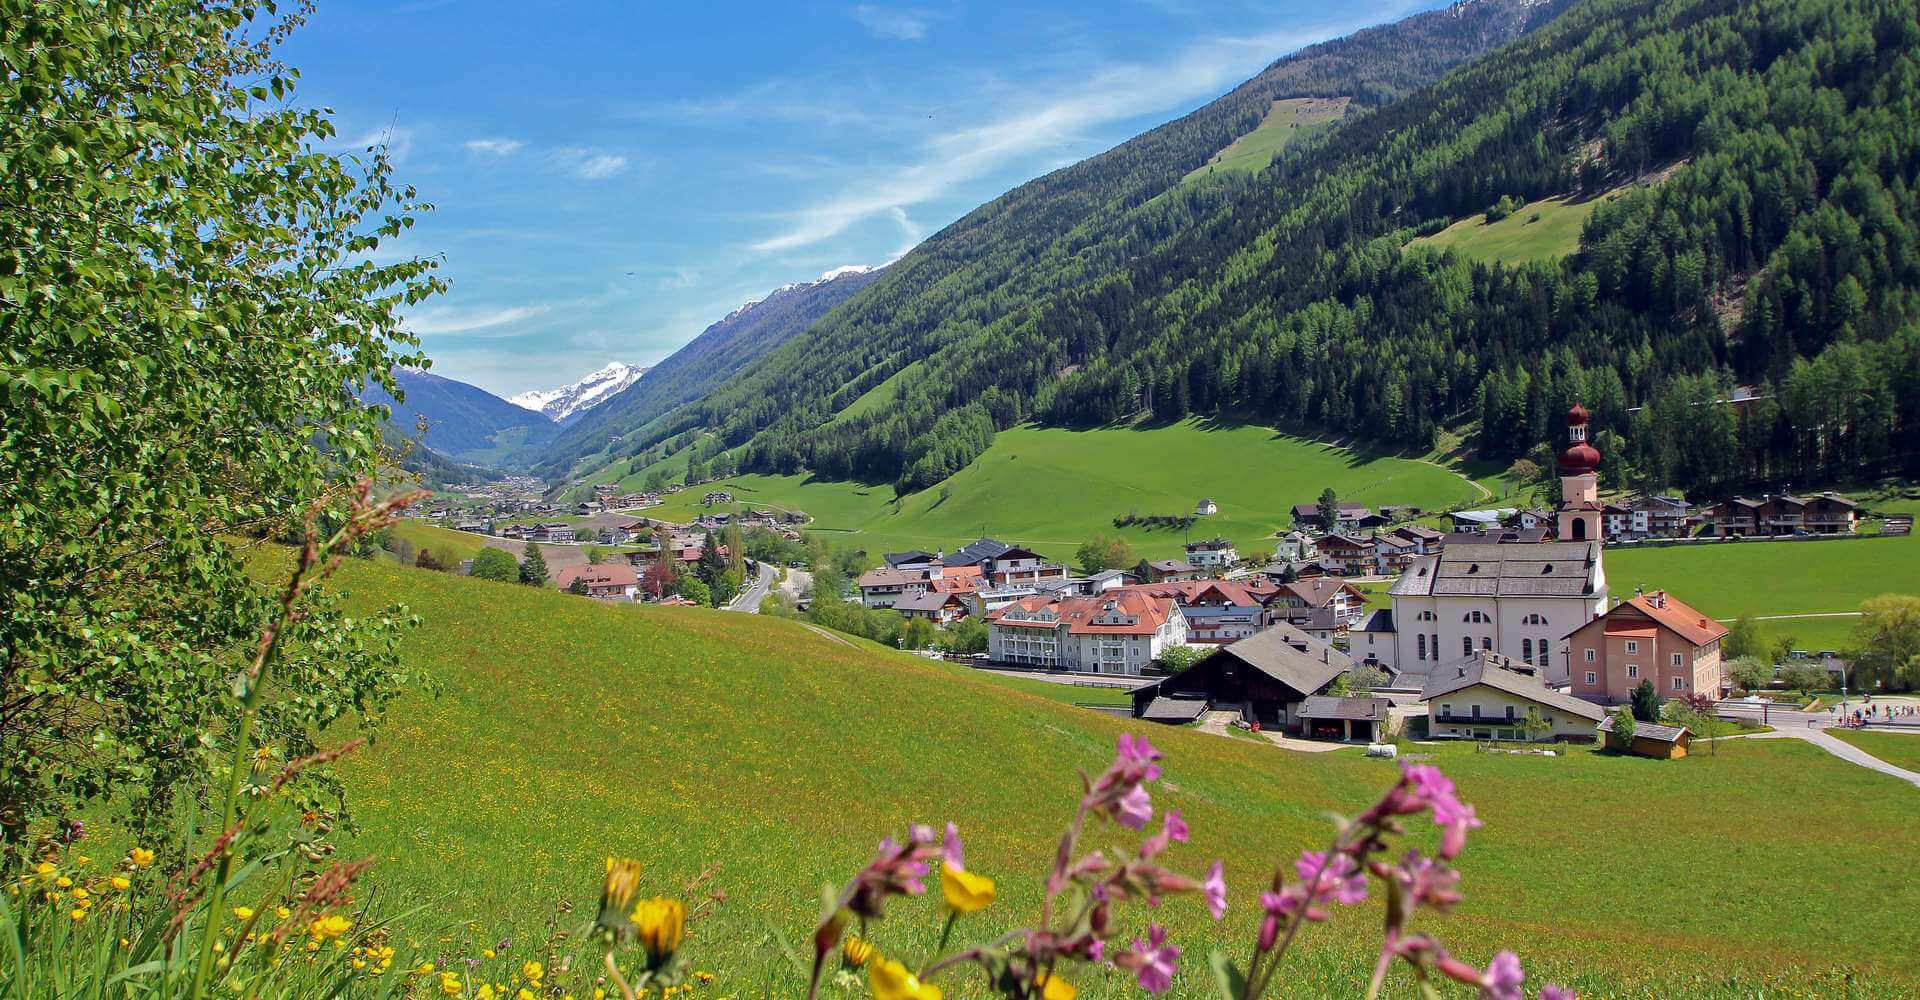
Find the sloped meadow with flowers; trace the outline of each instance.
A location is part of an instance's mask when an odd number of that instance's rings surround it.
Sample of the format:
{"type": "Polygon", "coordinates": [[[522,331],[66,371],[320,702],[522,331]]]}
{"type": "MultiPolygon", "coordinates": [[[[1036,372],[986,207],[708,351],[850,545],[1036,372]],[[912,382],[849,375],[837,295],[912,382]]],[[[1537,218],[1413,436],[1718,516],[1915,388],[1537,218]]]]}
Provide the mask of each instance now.
{"type": "MultiPolygon", "coordinates": [[[[319,837],[293,816],[296,875],[267,882],[273,855],[224,901],[224,950],[280,936],[283,960],[327,971],[279,995],[541,996],[639,995],[952,997],[1295,996],[1539,996],[1550,985],[1586,996],[1901,996],[1916,989],[1911,921],[1920,893],[1901,870],[1920,847],[1913,804],[1874,776],[1792,743],[1746,743],[1672,767],[1575,751],[1564,759],[1510,758],[1450,746],[1407,766],[1341,754],[1307,756],[1172,728],[1151,730],[1028,692],[1023,684],[818,635],[789,622],[690,609],[611,607],[520,587],[348,560],[329,582],[369,608],[402,599],[423,622],[404,639],[402,657],[437,676],[440,691],[406,695],[373,740],[339,761],[346,811],[319,837]],[[346,861],[358,866],[314,908],[314,880],[346,861]],[[1846,829],[1827,818],[1835,799],[1849,803],[1846,829]]],[[[155,844],[160,861],[71,864],[93,845],[118,843],[109,816],[81,840],[47,847],[46,858],[100,901],[113,898],[111,877],[148,875],[156,890],[180,884],[198,855],[183,843],[155,844]]],[[[268,550],[259,570],[279,573],[286,561],[268,550]]]]}

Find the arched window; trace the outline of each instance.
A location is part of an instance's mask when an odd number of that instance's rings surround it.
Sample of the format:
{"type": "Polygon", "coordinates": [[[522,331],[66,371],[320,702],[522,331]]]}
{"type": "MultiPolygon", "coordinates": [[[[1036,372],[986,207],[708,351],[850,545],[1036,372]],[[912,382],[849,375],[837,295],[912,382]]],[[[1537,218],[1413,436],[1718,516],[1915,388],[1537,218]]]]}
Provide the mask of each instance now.
{"type": "Polygon", "coordinates": [[[1533,641],[1529,638],[1523,638],[1522,643],[1522,656],[1521,658],[1523,662],[1531,662],[1533,658],[1533,641]]]}
{"type": "Polygon", "coordinates": [[[1536,625],[1543,626],[1547,624],[1546,618],[1538,613],[1530,613],[1522,618],[1522,624],[1532,626],[1536,625]]]}
{"type": "Polygon", "coordinates": [[[1420,621],[1432,621],[1437,620],[1437,616],[1432,610],[1426,610],[1420,612],[1416,619],[1420,621]]]}
{"type": "Polygon", "coordinates": [[[1473,640],[1471,636],[1463,636],[1463,655],[1470,656],[1474,653],[1473,644],[1473,640]]]}
{"type": "Polygon", "coordinates": [[[1424,660],[1427,658],[1427,643],[1425,634],[1419,634],[1417,637],[1417,659],[1424,660]]]}
{"type": "Polygon", "coordinates": [[[1470,612],[1463,616],[1463,622],[1468,623],[1487,623],[1491,621],[1490,617],[1482,611],[1475,610],[1470,612]]]}

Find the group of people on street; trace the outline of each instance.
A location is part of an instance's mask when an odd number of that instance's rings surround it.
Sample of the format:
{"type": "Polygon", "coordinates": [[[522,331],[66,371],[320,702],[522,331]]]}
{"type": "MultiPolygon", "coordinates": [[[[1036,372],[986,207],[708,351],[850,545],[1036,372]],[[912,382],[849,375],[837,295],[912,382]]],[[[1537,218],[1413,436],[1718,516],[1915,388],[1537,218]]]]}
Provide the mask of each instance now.
{"type": "Polygon", "coordinates": [[[1899,724],[1920,726],[1920,706],[1908,703],[1875,703],[1869,698],[1864,704],[1850,709],[1844,702],[1837,706],[1838,724],[1844,728],[1858,728],[1873,724],[1899,724]]]}

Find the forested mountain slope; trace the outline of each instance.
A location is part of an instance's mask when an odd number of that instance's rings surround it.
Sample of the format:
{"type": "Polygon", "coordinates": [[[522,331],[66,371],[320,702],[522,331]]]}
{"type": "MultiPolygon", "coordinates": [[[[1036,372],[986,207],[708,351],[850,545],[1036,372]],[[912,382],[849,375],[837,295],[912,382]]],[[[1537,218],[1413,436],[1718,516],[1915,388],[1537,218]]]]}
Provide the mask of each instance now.
{"type": "Polygon", "coordinates": [[[363,403],[389,407],[391,421],[409,438],[418,437],[428,448],[457,460],[493,465],[516,449],[538,447],[552,438],[558,426],[548,417],[512,404],[475,386],[413,368],[397,368],[393,374],[404,398],[398,401],[376,384],[368,386],[359,396],[363,403]],[[424,436],[419,435],[416,426],[420,418],[428,424],[424,436]]]}
{"type": "MultiPolygon", "coordinates": [[[[1580,397],[1610,432],[1608,474],[1703,490],[1759,479],[1806,480],[1914,469],[1920,451],[1899,443],[1920,418],[1914,320],[1920,306],[1915,191],[1920,154],[1920,35],[1914,3],[1882,0],[1584,0],[1541,29],[1396,101],[1356,115],[1249,179],[1220,178],[1137,207],[1124,203],[1043,249],[943,237],[902,261],[888,280],[657,432],[705,425],[745,450],[747,468],[932,483],[970,462],[999,429],[1023,420],[1090,424],[1138,414],[1249,413],[1424,447],[1445,424],[1479,419],[1483,453],[1508,458],[1552,437],[1552,416],[1580,397]],[[1520,268],[1486,265],[1405,242],[1499,201],[1622,188],[1590,217],[1577,254],[1520,268]],[[889,370],[922,360],[888,410],[822,426],[839,406],[889,370]],[[1720,404],[1737,382],[1757,385],[1762,401],[1743,412],[1720,404]]],[[[999,202],[954,228],[989,224],[999,202]]]]}
{"type": "Polygon", "coordinates": [[[747,365],[773,351],[879,277],[882,269],[844,268],[829,273],[814,281],[785,286],[762,299],[745,305],[714,324],[662,362],[647,371],[647,376],[574,419],[541,455],[537,473],[553,477],[565,475],[580,459],[594,455],[608,461],[637,454],[639,449],[623,448],[612,440],[639,429],[676,406],[701,397],[747,365]]]}
{"type": "MultiPolygon", "coordinates": [[[[687,367],[699,377],[676,379],[669,371],[680,359],[671,357],[626,395],[570,428],[549,449],[537,472],[557,476],[616,437],[645,431],[616,445],[617,456],[633,454],[690,427],[725,424],[732,444],[779,420],[785,434],[818,426],[851,401],[941,343],[962,339],[1052,294],[1123,265],[1130,251],[1123,222],[1145,215],[1156,240],[1165,237],[1188,212],[1159,200],[1189,172],[1259,125],[1277,98],[1351,96],[1355,107],[1377,106],[1429,83],[1449,69],[1553,17],[1565,0],[1473,0],[1464,4],[1356,33],[1279,59],[1261,74],[1205,107],[1094,157],[1029,182],[967,215],[894,264],[863,294],[774,353],[745,366],[711,401],[646,427],[670,409],[714,392],[735,368],[711,379],[707,364],[692,356],[687,367]]],[[[895,455],[858,463],[863,473],[890,478],[908,439],[926,428],[920,423],[885,428],[880,451],[895,455]]],[[[1206,185],[1188,184],[1179,197],[1196,198],[1206,185]]],[[[855,471],[844,463],[825,471],[837,476],[855,471]]],[[[980,386],[955,387],[968,395],[980,386]]]]}

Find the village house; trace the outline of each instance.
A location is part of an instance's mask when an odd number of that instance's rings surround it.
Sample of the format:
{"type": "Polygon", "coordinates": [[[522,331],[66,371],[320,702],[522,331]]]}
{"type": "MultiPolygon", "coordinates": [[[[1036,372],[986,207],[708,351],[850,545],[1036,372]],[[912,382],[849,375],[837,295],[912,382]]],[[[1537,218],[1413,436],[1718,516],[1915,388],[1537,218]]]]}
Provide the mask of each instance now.
{"type": "Polygon", "coordinates": [[[626,563],[603,563],[599,564],[578,564],[562,567],[554,576],[556,586],[563,592],[570,592],[579,587],[584,587],[587,596],[605,600],[634,600],[639,590],[639,579],[634,567],[626,563]]]}
{"type": "Polygon", "coordinates": [[[1391,703],[1386,697],[1341,697],[1317,695],[1303,699],[1296,712],[1300,722],[1301,736],[1305,738],[1367,743],[1378,742],[1386,735],[1391,703]]]}
{"type": "Polygon", "coordinates": [[[864,605],[871,608],[892,608],[904,597],[925,593],[928,589],[931,574],[938,574],[941,568],[936,566],[929,569],[906,570],[887,568],[872,569],[862,574],[856,581],[864,605]]]}
{"type": "Polygon", "coordinates": [[[1721,643],[1729,629],[1661,590],[1638,595],[1570,633],[1565,639],[1572,657],[1572,694],[1604,705],[1629,702],[1634,688],[1644,681],[1652,683],[1662,698],[1682,698],[1698,694],[1718,699],[1725,695],[1721,643]]]}
{"type": "Polygon", "coordinates": [[[1186,562],[1202,569],[1222,569],[1233,566],[1239,561],[1234,545],[1225,539],[1217,537],[1209,540],[1185,543],[1186,562]]]}
{"type": "Polygon", "coordinates": [[[1375,564],[1375,545],[1372,539],[1346,534],[1335,533],[1317,538],[1314,543],[1315,555],[1320,562],[1331,567],[1344,576],[1363,576],[1372,572],[1375,564]]]}
{"type": "Polygon", "coordinates": [[[1367,505],[1354,502],[1337,502],[1336,507],[1336,525],[1323,525],[1317,503],[1294,504],[1291,514],[1296,527],[1315,526],[1325,533],[1349,532],[1385,524],[1386,519],[1372,511],[1367,505]]]}
{"type": "Polygon", "coordinates": [[[726,491],[712,491],[705,493],[702,501],[703,505],[711,506],[733,503],[733,495],[726,491]]]}
{"type": "Polygon", "coordinates": [[[589,500],[579,502],[575,507],[575,514],[583,516],[589,516],[598,514],[604,510],[604,506],[600,501],[589,500]]]}
{"type": "Polygon", "coordinates": [[[554,522],[525,527],[523,537],[529,541],[555,543],[573,543],[576,539],[576,530],[572,525],[554,522]]]}
{"type": "Polygon", "coordinates": [[[1280,535],[1274,549],[1273,560],[1282,563],[1300,561],[1311,558],[1313,552],[1312,537],[1298,530],[1290,530],[1280,535]]]}
{"type": "Polygon", "coordinates": [[[1249,581],[1195,580],[1135,585],[1117,589],[1109,593],[1136,593],[1151,597],[1172,599],[1180,607],[1186,624],[1185,643],[1195,645],[1216,645],[1234,641],[1256,633],[1265,627],[1265,602],[1276,590],[1269,582],[1257,579],[1249,581]]]}
{"type": "Polygon", "coordinates": [[[1425,555],[1435,553],[1445,546],[1446,535],[1438,530],[1417,524],[1408,524],[1396,527],[1386,535],[1404,541],[1412,545],[1414,555],[1425,555]]]}
{"type": "Polygon", "coordinates": [[[1172,646],[1183,644],[1186,628],[1184,617],[1173,599],[1123,591],[1094,597],[1073,597],[1058,600],[1038,595],[1009,604],[987,614],[989,658],[995,662],[1098,674],[1141,675],[1172,646]]]}
{"type": "Polygon", "coordinates": [[[1214,500],[1210,498],[1203,498],[1196,504],[1195,511],[1195,516],[1210,516],[1218,513],[1218,506],[1214,500]]]}
{"type": "Polygon", "coordinates": [[[983,538],[941,558],[941,564],[947,568],[978,567],[984,580],[995,586],[1034,585],[1051,580],[1065,580],[1069,574],[1063,564],[1049,562],[1032,550],[987,538],[983,538]]]}
{"type": "Polygon", "coordinates": [[[1771,537],[1801,534],[1852,534],[1857,529],[1857,504],[1849,499],[1830,492],[1807,498],[1784,494],[1770,495],[1758,500],[1742,497],[1731,498],[1712,508],[1709,519],[1712,533],[1719,537],[1771,537]]]}
{"type": "Polygon", "coordinates": [[[1146,582],[1155,583],[1172,581],[1193,580],[1201,574],[1199,568],[1184,560],[1158,560],[1148,562],[1147,567],[1149,578],[1146,582]]]}
{"type": "Polygon", "coordinates": [[[1420,698],[1428,707],[1428,736],[1435,739],[1527,740],[1524,724],[1531,709],[1546,726],[1536,738],[1549,741],[1594,739],[1595,726],[1604,718],[1604,710],[1592,703],[1548,687],[1534,667],[1492,652],[1478,652],[1434,670],[1426,679],[1420,698]]]}
{"type": "Polygon", "coordinates": [[[966,616],[970,606],[967,599],[969,592],[928,590],[923,592],[900,597],[892,604],[893,609],[908,618],[924,618],[937,624],[947,624],[966,616]]]}
{"type": "Polygon", "coordinates": [[[1498,529],[1506,519],[1518,513],[1518,508],[1496,508],[1492,509],[1457,511],[1450,513],[1451,529],[1456,532],[1484,532],[1490,529],[1498,529]]]}
{"type": "Polygon", "coordinates": [[[1297,712],[1305,699],[1324,693],[1336,678],[1354,665],[1349,656],[1288,626],[1279,625],[1223,647],[1178,674],[1132,690],[1133,716],[1152,721],[1188,721],[1209,710],[1238,712],[1242,720],[1275,731],[1298,731],[1301,721],[1297,712]]]}
{"type": "Polygon", "coordinates": [[[1393,608],[1381,608],[1369,612],[1358,626],[1348,632],[1348,653],[1363,664],[1381,669],[1392,676],[1397,674],[1397,645],[1393,619],[1393,608]]]}
{"type": "Polygon", "coordinates": [[[1367,598],[1359,589],[1341,579],[1322,576],[1278,585],[1267,604],[1271,621],[1285,620],[1287,611],[1299,609],[1325,610],[1341,630],[1358,625],[1365,615],[1367,598]]]}

